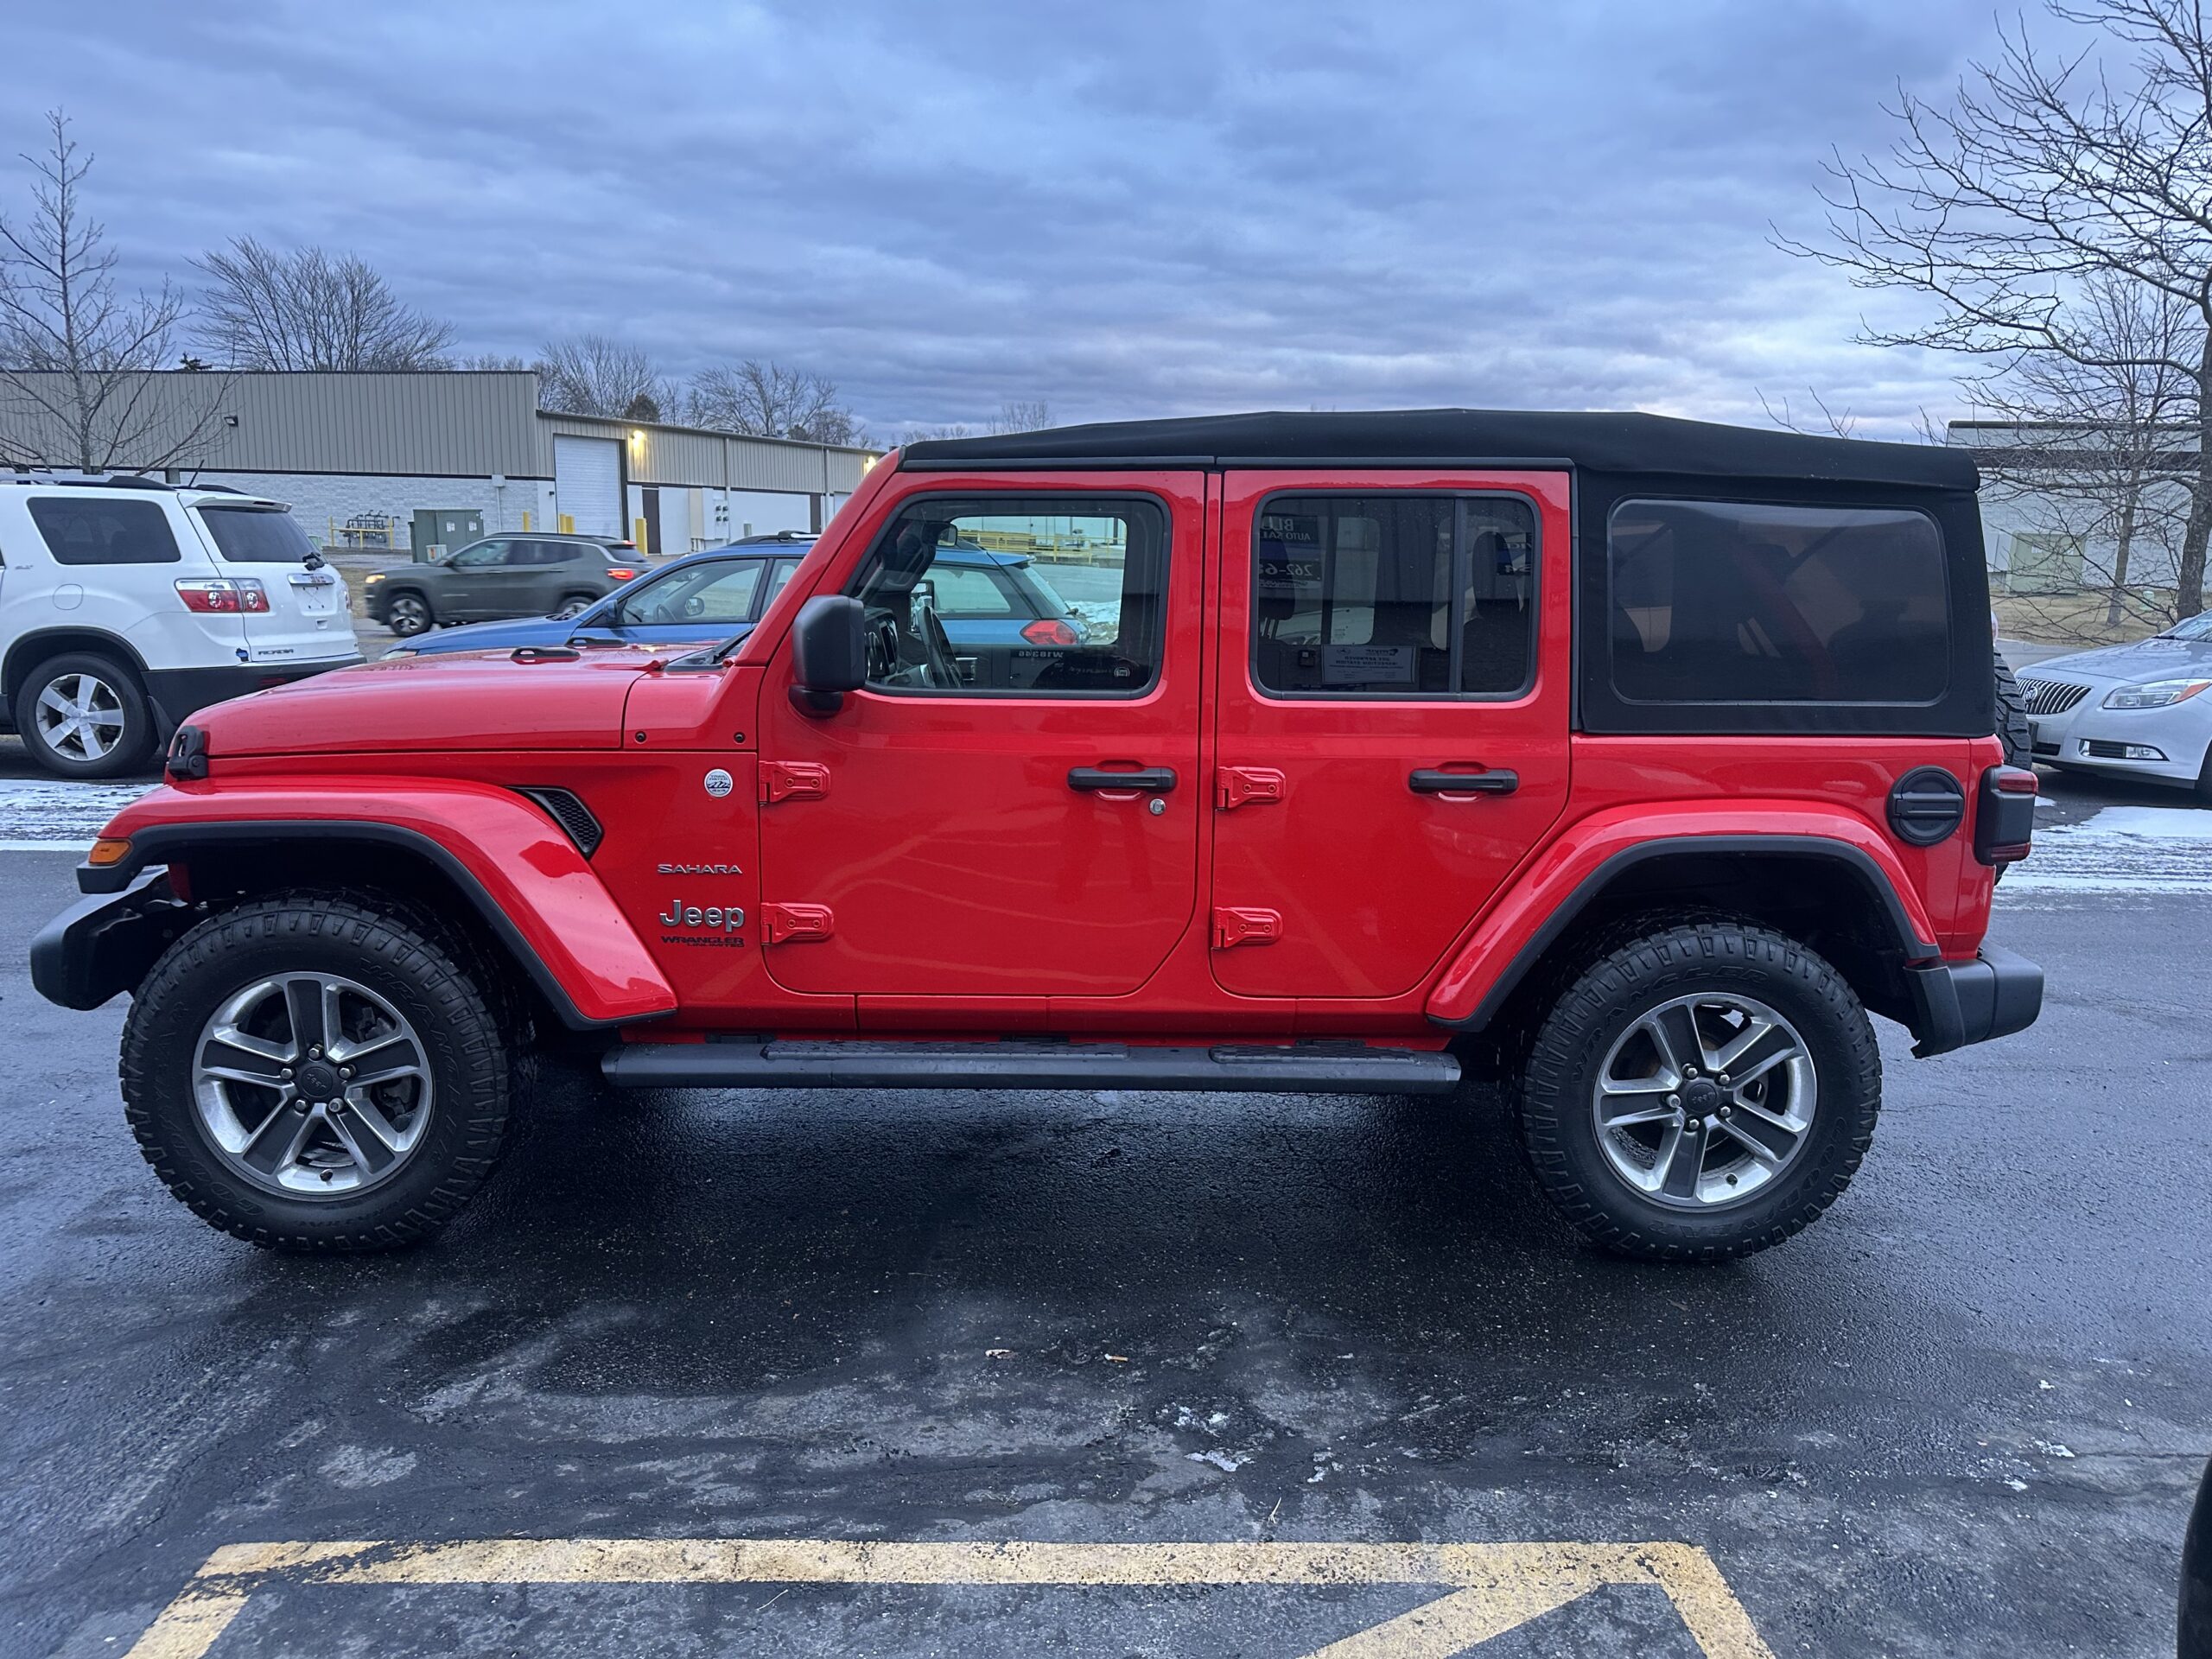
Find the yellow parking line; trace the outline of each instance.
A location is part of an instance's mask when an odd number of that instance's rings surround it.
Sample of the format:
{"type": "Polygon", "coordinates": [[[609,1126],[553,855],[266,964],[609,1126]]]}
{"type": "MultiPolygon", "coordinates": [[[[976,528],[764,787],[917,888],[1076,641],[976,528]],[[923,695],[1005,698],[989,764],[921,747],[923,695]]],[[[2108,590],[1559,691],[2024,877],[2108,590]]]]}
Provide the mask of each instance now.
{"type": "Polygon", "coordinates": [[[965,1543],[815,1540],[504,1539],[433,1543],[302,1542],[233,1545],[215,1551],[185,1591],[131,1650],[128,1659],[203,1659],[259,1581],[356,1585],[611,1584],[785,1584],[1123,1586],[1225,1585],[1295,1586],[1434,1586],[1450,1593],[1320,1650],[1333,1659],[1410,1659],[1460,1652],[1607,1585],[1656,1585],[1666,1592],[1707,1659],[1774,1659],[1708,1555],[1681,1543],[1475,1543],[1436,1545],[1339,1543],[965,1543]]]}

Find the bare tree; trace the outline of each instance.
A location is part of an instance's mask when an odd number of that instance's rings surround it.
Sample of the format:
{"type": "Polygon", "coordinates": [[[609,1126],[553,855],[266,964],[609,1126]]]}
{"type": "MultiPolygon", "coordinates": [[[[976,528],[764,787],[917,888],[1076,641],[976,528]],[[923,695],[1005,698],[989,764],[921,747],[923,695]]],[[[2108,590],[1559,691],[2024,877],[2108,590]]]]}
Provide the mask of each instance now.
{"type": "Polygon", "coordinates": [[[826,444],[860,445],[867,436],[858,420],[840,403],[837,386],[826,377],[769,362],[748,359],[734,365],[715,365],[700,372],[693,377],[684,404],[687,419],[695,425],[744,435],[798,439],[826,444]]]}
{"type": "Polygon", "coordinates": [[[1007,401],[1001,407],[999,416],[987,425],[986,430],[994,435],[1005,435],[1046,429],[1053,423],[1047,404],[1042,400],[1007,401]]]}
{"type": "Polygon", "coordinates": [[[2031,534],[2050,536],[2077,552],[2081,570],[2062,586],[2104,590],[2103,626],[2069,594],[2030,594],[2026,602],[2044,632],[2086,639],[2104,637],[2125,620],[2164,626],[2181,615],[2164,578],[2186,537],[2192,497],[2195,380],[2174,365],[2198,355],[2202,321],[2192,307],[2172,296],[2111,272],[2087,277],[2075,304],[2076,327],[2096,348],[2087,361],[2053,353],[2030,353],[2007,374],[1972,382],[1984,429],[1995,428],[1993,439],[1976,446],[1995,498],[2008,501],[2029,523],[2031,534]],[[2142,581],[2137,555],[2147,547],[2164,556],[2153,563],[2151,582],[2142,581]]]}
{"type": "Polygon", "coordinates": [[[1985,382],[2049,359],[2084,370],[2168,372],[2179,383],[2193,460],[2183,483],[2190,499],[2177,559],[2176,611],[2184,617],[2202,609],[2206,543],[2212,532],[2212,23],[2201,0],[2049,0],[2047,13],[2062,24],[2097,30],[2103,48],[2125,49],[2129,61],[2107,72],[2091,47],[2069,58],[2037,47],[2023,22],[2003,29],[1995,60],[1974,66],[1947,109],[1902,92],[1891,112],[1902,129],[1887,157],[1830,161],[1827,240],[1818,247],[1777,237],[1779,245],[1843,270],[1860,287],[1907,290],[1936,302],[1928,322],[1862,328],[1863,341],[1959,352],[1983,364],[1985,382]],[[2103,278],[2139,286],[2179,307],[2186,327],[2159,344],[2114,345],[2099,327],[2093,283],[2103,278]]]}
{"type": "Polygon", "coordinates": [[[492,353],[478,353],[464,355],[455,365],[463,371],[481,372],[525,372],[534,368],[532,363],[519,355],[492,353]]]}
{"type": "Polygon", "coordinates": [[[553,411],[631,418],[649,418],[628,414],[639,397],[647,398],[657,410],[671,399],[667,383],[651,357],[643,351],[594,334],[571,340],[548,342],[535,366],[541,378],[540,397],[543,407],[553,411]]]}
{"type": "Polygon", "coordinates": [[[1806,393],[1815,413],[1808,415],[1795,411],[1787,396],[1777,403],[1769,400],[1764,391],[1758,393],[1763,410],[1776,426],[1795,433],[1847,438],[1854,436],[1859,423],[1852,410],[1834,410],[1815,389],[1808,387],[1806,393]]]}
{"type": "Polygon", "coordinates": [[[211,284],[200,302],[202,336],[207,347],[239,369],[284,371],[422,371],[450,367],[445,353],[454,337],[452,327],[402,303],[377,271],[355,255],[334,256],[315,246],[284,253],[245,236],[193,263],[211,284]]]}
{"type": "Polygon", "coordinates": [[[20,221],[0,216],[0,460],[16,466],[46,465],[101,473],[117,467],[155,470],[200,460],[216,428],[226,383],[219,376],[194,377],[187,392],[154,373],[175,359],[174,340],[185,306],[169,287],[127,297],[120,291],[103,225],[89,217],[79,189],[94,158],[79,155],[63,111],[47,115],[51,140],[44,155],[22,156],[35,172],[30,213],[20,221]]]}

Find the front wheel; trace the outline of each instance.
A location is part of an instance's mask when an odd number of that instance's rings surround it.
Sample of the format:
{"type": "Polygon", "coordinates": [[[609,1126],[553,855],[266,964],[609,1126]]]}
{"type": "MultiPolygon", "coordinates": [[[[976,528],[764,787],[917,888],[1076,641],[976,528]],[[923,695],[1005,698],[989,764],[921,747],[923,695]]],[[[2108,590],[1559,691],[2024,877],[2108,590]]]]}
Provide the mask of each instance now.
{"type": "Polygon", "coordinates": [[[394,634],[402,638],[411,638],[428,631],[433,624],[433,615],[426,600],[414,592],[404,592],[391,596],[387,605],[387,625],[394,634]]]}
{"type": "Polygon", "coordinates": [[[118,662],[97,654],[73,653],[54,658],[32,669],[17,694],[15,724],[31,757],[47,771],[68,779],[99,779],[143,771],[152,756],[156,736],[151,709],[134,674],[118,662]]]}
{"type": "Polygon", "coordinates": [[[1870,1144],[1880,1103],[1880,1057],[1860,1001],[1833,966],[1798,942],[1750,923],[1710,922],[1661,929],[1611,952],[1575,981],[1541,1027],[1524,1077],[1520,1125],[1523,1147],[1548,1199],[1584,1236],[1615,1253],[1654,1259],[1716,1262],[1776,1245],[1815,1219],[1844,1190],[1870,1144]]]}
{"type": "Polygon", "coordinates": [[[479,986],[435,943],[393,918],[346,900],[300,893],[254,901],[207,919],[175,942],[135,996],[124,1033],[121,1073],[127,1116],[144,1156],[174,1194],[213,1225],[264,1248],[327,1253],[391,1249],[425,1238],[455,1215],[492,1170],[508,1127],[507,1045],[479,986]]]}

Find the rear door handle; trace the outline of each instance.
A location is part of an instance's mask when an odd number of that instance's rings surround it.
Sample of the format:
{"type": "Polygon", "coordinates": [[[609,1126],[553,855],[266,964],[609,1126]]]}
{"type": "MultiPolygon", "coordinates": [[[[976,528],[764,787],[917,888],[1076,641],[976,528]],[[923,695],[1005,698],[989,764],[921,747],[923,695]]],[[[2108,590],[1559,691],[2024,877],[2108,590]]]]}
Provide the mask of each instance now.
{"type": "Polygon", "coordinates": [[[1408,787],[1418,793],[1454,793],[1510,794],[1518,789],[1518,773],[1510,769],[1491,769],[1478,772],[1459,772],[1433,769],[1416,769],[1409,774],[1408,787]]]}
{"type": "Polygon", "coordinates": [[[1067,781],[1070,788],[1079,791],[1167,791],[1176,785],[1178,775],[1171,767],[1152,767],[1124,772],[1089,767],[1073,767],[1068,772],[1067,781]]]}

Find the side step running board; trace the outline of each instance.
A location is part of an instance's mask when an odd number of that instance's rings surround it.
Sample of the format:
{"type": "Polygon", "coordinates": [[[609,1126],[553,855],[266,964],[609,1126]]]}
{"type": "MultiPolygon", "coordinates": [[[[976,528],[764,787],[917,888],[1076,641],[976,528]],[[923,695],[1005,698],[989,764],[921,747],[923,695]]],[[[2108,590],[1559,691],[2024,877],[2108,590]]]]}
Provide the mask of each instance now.
{"type": "Polygon", "coordinates": [[[1450,1091],[1460,1079],[1460,1063],[1447,1052],[1328,1044],[1171,1047],[1108,1043],[777,1041],[750,1039],[691,1043],[620,1044],[601,1060],[607,1083],[622,1088],[713,1087],[1194,1090],[1213,1091],[1439,1094],[1450,1091]]]}

